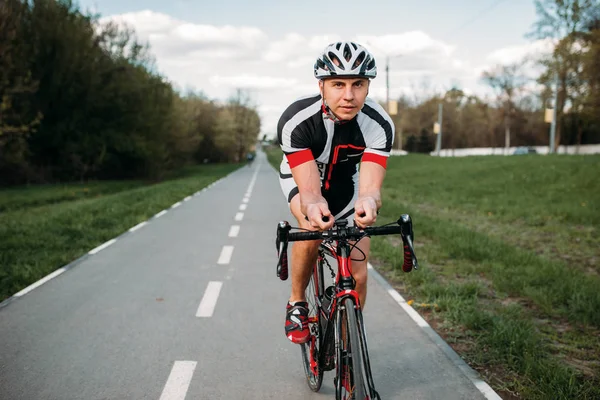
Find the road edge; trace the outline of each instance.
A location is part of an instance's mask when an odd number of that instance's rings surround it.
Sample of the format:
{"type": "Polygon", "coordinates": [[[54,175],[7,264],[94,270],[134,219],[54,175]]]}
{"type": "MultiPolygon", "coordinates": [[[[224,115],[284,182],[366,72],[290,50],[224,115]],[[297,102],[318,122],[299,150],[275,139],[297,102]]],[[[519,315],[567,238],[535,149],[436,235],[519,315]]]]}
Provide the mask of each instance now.
{"type": "Polygon", "coordinates": [[[382,287],[402,308],[409,316],[427,335],[453,363],[474,385],[488,400],[503,400],[486,382],[481,379],[480,375],[465,362],[452,348],[427,322],[417,311],[408,304],[405,300],[381,274],[375,269],[371,263],[368,263],[368,271],[382,287]]]}

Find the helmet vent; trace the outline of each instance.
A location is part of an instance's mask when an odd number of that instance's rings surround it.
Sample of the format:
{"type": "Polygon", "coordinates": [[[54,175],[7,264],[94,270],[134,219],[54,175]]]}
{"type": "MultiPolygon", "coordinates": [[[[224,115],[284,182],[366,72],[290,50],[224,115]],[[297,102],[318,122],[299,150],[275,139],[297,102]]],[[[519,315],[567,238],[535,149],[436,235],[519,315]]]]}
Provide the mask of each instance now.
{"type": "Polygon", "coordinates": [[[335,54],[331,52],[329,52],[328,55],[332,62],[338,67],[343,70],[344,69],[344,65],[343,64],[335,54]]]}
{"type": "Polygon", "coordinates": [[[365,57],[365,53],[363,52],[361,52],[354,63],[352,67],[352,69],[354,69],[358,67],[363,61],[365,57]]]}
{"type": "Polygon", "coordinates": [[[348,44],[346,43],[344,47],[343,57],[349,62],[352,56],[352,53],[348,44]]]}

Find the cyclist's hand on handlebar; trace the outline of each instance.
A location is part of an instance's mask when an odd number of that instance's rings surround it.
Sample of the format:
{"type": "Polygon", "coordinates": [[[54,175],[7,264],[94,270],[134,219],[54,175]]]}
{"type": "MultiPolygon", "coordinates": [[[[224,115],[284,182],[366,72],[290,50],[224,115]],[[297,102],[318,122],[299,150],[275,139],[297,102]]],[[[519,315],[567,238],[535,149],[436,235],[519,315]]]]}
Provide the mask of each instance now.
{"type": "Polygon", "coordinates": [[[306,216],[311,226],[320,230],[326,230],[331,229],[334,223],[334,219],[326,203],[318,202],[320,203],[316,203],[310,204],[306,206],[306,216]]]}
{"type": "Polygon", "coordinates": [[[372,225],[376,222],[377,214],[377,205],[375,199],[372,197],[360,197],[355,204],[355,214],[354,219],[357,226],[361,228],[365,228],[372,225]]]}

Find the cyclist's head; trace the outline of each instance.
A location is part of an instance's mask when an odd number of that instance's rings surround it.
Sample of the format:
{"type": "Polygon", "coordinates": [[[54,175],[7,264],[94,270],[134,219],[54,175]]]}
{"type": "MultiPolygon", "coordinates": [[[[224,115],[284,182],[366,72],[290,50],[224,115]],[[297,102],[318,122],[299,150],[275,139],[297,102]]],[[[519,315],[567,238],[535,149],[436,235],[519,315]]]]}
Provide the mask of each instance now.
{"type": "Polygon", "coordinates": [[[319,82],[320,91],[323,99],[324,114],[336,122],[352,120],[362,108],[368,94],[370,79],[375,78],[377,74],[375,59],[364,46],[351,42],[337,42],[327,46],[314,64],[314,73],[319,82]]]}

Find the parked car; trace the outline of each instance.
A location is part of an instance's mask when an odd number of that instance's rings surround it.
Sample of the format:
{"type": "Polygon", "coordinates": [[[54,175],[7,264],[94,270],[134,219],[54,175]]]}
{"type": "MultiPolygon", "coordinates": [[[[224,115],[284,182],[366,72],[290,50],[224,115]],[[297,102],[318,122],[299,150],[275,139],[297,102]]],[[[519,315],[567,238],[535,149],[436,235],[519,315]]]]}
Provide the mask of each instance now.
{"type": "Polygon", "coordinates": [[[537,152],[535,148],[531,147],[519,147],[514,150],[513,155],[518,155],[533,154],[537,154],[537,152]]]}

